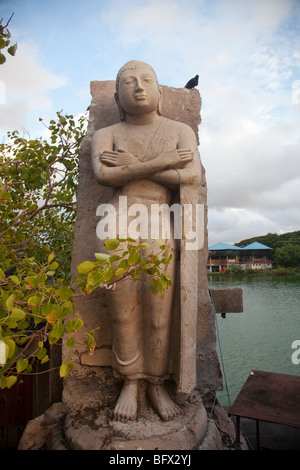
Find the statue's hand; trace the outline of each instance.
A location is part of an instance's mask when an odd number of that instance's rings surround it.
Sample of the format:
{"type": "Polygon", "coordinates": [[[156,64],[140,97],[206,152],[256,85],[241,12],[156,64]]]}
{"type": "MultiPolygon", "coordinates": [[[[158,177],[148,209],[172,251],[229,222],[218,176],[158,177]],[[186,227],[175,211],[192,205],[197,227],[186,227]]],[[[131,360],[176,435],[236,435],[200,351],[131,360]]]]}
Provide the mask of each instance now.
{"type": "Polygon", "coordinates": [[[158,155],[157,159],[159,159],[160,163],[165,164],[166,168],[182,168],[193,159],[193,154],[191,150],[189,149],[173,149],[175,150],[165,151],[158,155]]]}
{"type": "Polygon", "coordinates": [[[138,159],[134,155],[127,151],[122,149],[117,150],[119,151],[112,151],[106,150],[101,154],[100,158],[101,162],[106,164],[109,166],[120,166],[133,164],[138,162],[138,159]]]}

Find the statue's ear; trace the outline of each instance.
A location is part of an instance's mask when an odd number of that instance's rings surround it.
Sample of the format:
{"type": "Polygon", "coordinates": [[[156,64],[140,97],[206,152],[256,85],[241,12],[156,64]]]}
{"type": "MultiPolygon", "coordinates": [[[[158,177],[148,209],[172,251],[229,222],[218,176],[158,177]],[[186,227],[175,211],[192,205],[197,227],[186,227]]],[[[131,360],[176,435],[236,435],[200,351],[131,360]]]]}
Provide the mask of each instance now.
{"type": "Polygon", "coordinates": [[[119,98],[117,92],[115,92],[114,97],[119,110],[120,118],[121,121],[124,121],[125,119],[125,112],[121,105],[119,101],[119,98]]]}
{"type": "Polygon", "coordinates": [[[159,115],[162,115],[162,90],[160,86],[158,87],[159,93],[159,98],[158,102],[157,111],[159,115]]]}

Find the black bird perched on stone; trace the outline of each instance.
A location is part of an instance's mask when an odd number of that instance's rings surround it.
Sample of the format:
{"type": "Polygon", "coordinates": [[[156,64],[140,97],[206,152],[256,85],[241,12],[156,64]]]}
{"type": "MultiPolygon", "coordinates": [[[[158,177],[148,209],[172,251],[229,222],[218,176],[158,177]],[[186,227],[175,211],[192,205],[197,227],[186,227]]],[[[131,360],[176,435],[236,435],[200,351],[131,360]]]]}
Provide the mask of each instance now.
{"type": "Polygon", "coordinates": [[[198,84],[199,75],[196,75],[195,77],[189,80],[185,86],[185,88],[190,89],[194,89],[198,84]]]}

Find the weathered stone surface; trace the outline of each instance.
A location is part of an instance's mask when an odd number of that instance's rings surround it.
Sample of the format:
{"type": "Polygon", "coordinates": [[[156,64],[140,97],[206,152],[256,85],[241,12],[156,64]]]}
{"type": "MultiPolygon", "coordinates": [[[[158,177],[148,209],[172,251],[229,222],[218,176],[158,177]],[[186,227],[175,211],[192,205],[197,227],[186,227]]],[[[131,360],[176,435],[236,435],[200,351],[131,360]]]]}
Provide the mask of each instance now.
{"type": "Polygon", "coordinates": [[[88,354],[82,354],[80,358],[81,364],[85,365],[94,366],[111,366],[112,362],[112,349],[106,348],[97,348],[92,355],[88,354]]]}
{"type": "Polygon", "coordinates": [[[175,420],[164,422],[150,409],[134,423],[124,423],[112,419],[112,409],[104,409],[96,406],[77,409],[67,415],[65,426],[66,439],[71,448],[77,450],[173,450],[190,450],[194,448],[204,435],[207,424],[207,415],[200,396],[197,396],[181,405],[182,414],[175,420]]]}
{"type": "Polygon", "coordinates": [[[226,313],[243,312],[243,293],[242,288],[234,287],[230,288],[226,287],[227,288],[210,288],[213,299],[214,305],[217,313],[226,313]]]}
{"type": "Polygon", "coordinates": [[[65,416],[65,406],[61,403],[55,403],[43,414],[33,420],[29,421],[19,442],[18,450],[66,450],[67,448],[58,435],[63,428],[63,424],[65,416]]]}

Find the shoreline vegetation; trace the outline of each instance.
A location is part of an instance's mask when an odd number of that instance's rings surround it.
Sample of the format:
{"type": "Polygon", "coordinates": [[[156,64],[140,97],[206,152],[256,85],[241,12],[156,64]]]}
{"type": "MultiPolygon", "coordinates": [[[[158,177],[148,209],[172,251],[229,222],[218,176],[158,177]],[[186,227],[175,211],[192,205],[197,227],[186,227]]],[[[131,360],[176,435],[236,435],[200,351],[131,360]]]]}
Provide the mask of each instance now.
{"type": "Polygon", "coordinates": [[[207,275],[216,277],[236,275],[261,275],[265,276],[270,275],[283,275],[300,274],[300,267],[280,267],[269,269],[248,269],[244,270],[244,269],[237,267],[232,268],[227,268],[223,271],[213,272],[208,272],[207,275]]]}

